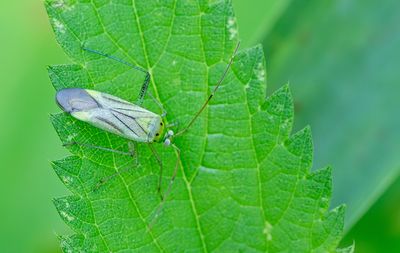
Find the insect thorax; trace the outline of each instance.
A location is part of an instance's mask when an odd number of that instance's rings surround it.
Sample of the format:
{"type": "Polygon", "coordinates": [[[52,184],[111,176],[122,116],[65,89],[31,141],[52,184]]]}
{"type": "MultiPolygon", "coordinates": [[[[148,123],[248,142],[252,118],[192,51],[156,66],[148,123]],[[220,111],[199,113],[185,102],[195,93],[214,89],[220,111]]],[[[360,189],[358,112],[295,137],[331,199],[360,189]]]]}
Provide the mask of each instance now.
{"type": "Polygon", "coordinates": [[[150,131],[149,133],[149,137],[152,137],[153,142],[162,142],[164,141],[165,131],[165,125],[160,117],[159,119],[154,121],[154,125],[150,125],[149,129],[150,131]],[[151,135],[153,136],[150,136],[151,135]]]}

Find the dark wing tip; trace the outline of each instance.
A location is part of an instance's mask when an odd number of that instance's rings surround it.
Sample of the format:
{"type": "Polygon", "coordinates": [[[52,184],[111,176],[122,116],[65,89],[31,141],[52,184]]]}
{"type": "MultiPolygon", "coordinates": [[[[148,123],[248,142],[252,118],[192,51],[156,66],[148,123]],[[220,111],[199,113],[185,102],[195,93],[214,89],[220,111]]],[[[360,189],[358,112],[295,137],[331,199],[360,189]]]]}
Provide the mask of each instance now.
{"type": "Polygon", "coordinates": [[[60,108],[64,111],[70,113],[80,111],[84,111],[100,107],[98,105],[98,104],[92,97],[85,89],[77,88],[65,88],[57,91],[56,96],[56,101],[60,108]]]}

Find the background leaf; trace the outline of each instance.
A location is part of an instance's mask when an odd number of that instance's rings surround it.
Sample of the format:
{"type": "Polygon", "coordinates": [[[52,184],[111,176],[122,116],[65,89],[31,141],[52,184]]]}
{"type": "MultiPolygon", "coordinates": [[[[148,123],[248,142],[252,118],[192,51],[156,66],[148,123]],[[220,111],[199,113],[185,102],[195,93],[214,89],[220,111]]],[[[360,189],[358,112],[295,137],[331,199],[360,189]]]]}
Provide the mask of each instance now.
{"type": "Polygon", "coordinates": [[[398,176],[400,167],[398,153],[400,142],[399,129],[400,121],[398,116],[399,100],[398,70],[400,54],[398,47],[400,37],[399,27],[400,17],[398,13],[399,1],[306,1],[298,0],[293,2],[264,40],[265,52],[269,56],[268,67],[271,74],[269,79],[273,90],[289,80],[296,95],[295,104],[298,117],[295,129],[301,128],[306,122],[312,124],[315,136],[316,156],[316,167],[324,165],[328,160],[334,167],[334,183],[333,204],[344,203],[348,204],[347,230],[353,225],[398,176]]]}
{"type": "Polygon", "coordinates": [[[400,180],[397,180],[373,206],[368,211],[346,235],[343,239],[341,243],[344,246],[349,245],[356,241],[357,252],[396,252],[400,251],[400,226],[398,217],[399,217],[400,204],[398,200],[398,194],[400,191],[400,180]],[[379,230],[379,235],[374,236],[376,230],[379,230]]]}
{"type": "Polygon", "coordinates": [[[235,12],[237,16],[240,21],[239,24],[241,41],[244,46],[252,45],[258,43],[264,39],[264,37],[268,35],[271,30],[290,4],[292,0],[254,0],[250,1],[232,1],[235,8],[235,12]]]}
{"type": "Polygon", "coordinates": [[[49,165],[50,161],[66,154],[59,141],[58,136],[49,122],[49,112],[57,110],[54,100],[54,89],[51,87],[45,65],[59,61],[65,62],[62,51],[54,41],[54,35],[51,30],[45,10],[41,1],[33,1],[23,0],[16,2],[0,2],[0,45],[1,51],[0,76],[0,113],[3,119],[0,125],[0,176],[1,180],[0,193],[3,198],[0,210],[1,221],[0,238],[0,252],[18,253],[23,252],[51,252],[59,247],[54,231],[61,233],[69,231],[61,221],[51,201],[54,196],[66,194],[65,187],[59,183],[53,171],[49,165]]]}
{"type": "MultiPolygon", "coordinates": [[[[175,142],[182,150],[179,175],[173,186],[173,191],[152,231],[145,229],[160,201],[156,191],[158,166],[145,145],[139,148],[140,166],[116,177],[98,190],[93,191],[93,186],[103,178],[132,165],[132,158],[83,147],[73,146],[69,150],[75,155],[54,163],[54,169],[73,195],[56,199],[55,203],[63,220],[75,231],[75,235],[61,238],[64,251],[183,251],[230,251],[234,250],[253,251],[334,251],[340,240],[343,225],[344,207],[339,207],[328,211],[331,188],[331,169],[323,169],[310,174],[312,158],[312,144],[309,127],[290,137],[293,115],[292,100],[287,86],[280,89],[265,101],[265,71],[263,52],[259,46],[239,53],[226,80],[207,110],[189,133],[175,142]]],[[[59,42],[67,53],[78,64],[50,67],[49,74],[56,89],[80,86],[111,93],[132,100],[138,89],[129,85],[139,83],[139,75],[133,75],[128,67],[82,51],[82,45],[117,56],[149,70],[153,77],[150,90],[164,105],[168,111],[168,121],[188,122],[206,98],[209,88],[218,80],[237,41],[237,28],[230,2],[162,1],[145,1],[114,3],[75,1],[47,1],[49,16],[59,42]]],[[[63,142],[74,140],[127,151],[127,141],[91,127],[64,114],[52,116],[52,121],[63,142]]],[[[173,168],[175,161],[173,151],[159,146],[166,168],[173,168]]],[[[167,187],[169,175],[165,175],[163,190],[167,187]]],[[[157,109],[147,101],[146,106],[153,110],[157,109]]]]}

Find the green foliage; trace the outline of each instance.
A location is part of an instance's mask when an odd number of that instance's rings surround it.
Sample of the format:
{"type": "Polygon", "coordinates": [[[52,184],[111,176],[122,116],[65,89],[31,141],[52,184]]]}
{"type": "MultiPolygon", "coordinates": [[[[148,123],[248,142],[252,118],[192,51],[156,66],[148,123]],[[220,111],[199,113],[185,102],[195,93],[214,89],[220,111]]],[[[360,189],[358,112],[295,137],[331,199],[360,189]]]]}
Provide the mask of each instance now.
{"type": "Polygon", "coordinates": [[[266,35],[269,35],[269,33],[276,23],[285,12],[285,11],[293,0],[254,0],[250,1],[242,0],[233,1],[234,6],[236,15],[240,21],[238,25],[240,29],[241,41],[243,45],[253,45],[253,44],[263,40],[266,35]]]}
{"type": "MultiPolygon", "coordinates": [[[[238,54],[226,79],[217,94],[201,117],[185,136],[176,139],[176,145],[183,151],[178,174],[166,204],[151,231],[147,229],[161,200],[157,192],[158,164],[146,145],[139,145],[140,166],[135,167],[131,157],[80,146],[69,146],[72,156],[53,163],[54,169],[73,195],[56,199],[55,204],[63,220],[75,231],[74,235],[60,237],[64,252],[180,252],[184,251],[201,252],[335,252],[341,237],[343,226],[344,206],[328,211],[331,192],[331,170],[327,168],[310,173],[313,149],[310,129],[306,128],[291,136],[293,117],[293,102],[287,85],[266,99],[266,84],[264,55],[261,46],[243,50],[238,54]],[[118,174],[97,190],[96,184],[102,179],[128,167],[130,172],[118,174]]],[[[157,1],[141,0],[112,2],[104,1],[46,1],[48,13],[58,41],[65,51],[76,64],[49,67],[49,75],[56,89],[67,87],[84,87],[110,93],[135,102],[143,75],[121,64],[86,52],[81,49],[83,45],[118,57],[149,70],[153,76],[149,90],[168,110],[167,120],[184,126],[199,108],[222,73],[237,42],[237,28],[230,1],[157,1]]],[[[73,141],[128,151],[126,140],[94,128],[65,114],[52,115],[52,121],[63,143],[73,141]]],[[[168,186],[176,158],[173,151],[160,145],[157,149],[165,163],[163,191],[168,186]]],[[[145,107],[157,112],[157,107],[149,101],[145,101],[145,107]]]]}
{"type": "Polygon", "coordinates": [[[297,119],[295,129],[299,129],[305,124],[312,124],[314,133],[316,150],[315,166],[323,166],[328,160],[334,167],[334,183],[333,204],[344,203],[348,206],[345,225],[349,228],[369,209],[371,204],[398,178],[400,170],[400,157],[398,153],[400,146],[400,117],[392,117],[398,114],[400,88],[398,78],[400,51],[398,46],[400,39],[400,16],[397,11],[400,7],[400,1],[376,1],[372,0],[340,1],[301,0],[292,2],[271,31],[263,40],[269,59],[270,82],[272,90],[277,89],[280,83],[290,81],[293,92],[296,96],[295,102],[297,119]]]}

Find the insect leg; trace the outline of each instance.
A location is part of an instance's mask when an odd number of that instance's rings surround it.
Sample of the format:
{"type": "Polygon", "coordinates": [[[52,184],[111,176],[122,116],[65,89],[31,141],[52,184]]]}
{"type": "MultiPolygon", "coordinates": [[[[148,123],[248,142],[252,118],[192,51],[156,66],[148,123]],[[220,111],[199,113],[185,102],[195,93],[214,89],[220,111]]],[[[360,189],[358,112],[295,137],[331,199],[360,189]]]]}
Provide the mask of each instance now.
{"type": "Polygon", "coordinates": [[[82,146],[94,149],[97,149],[110,152],[119,154],[123,155],[132,156],[133,158],[134,154],[135,153],[130,152],[127,152],[113,149],[99,146],[93,145],[90,144],[77,142],[73,141],[74,142],[71,142],[63,144],[64,148],[65,147],[76,145],[82,146]]]}
{"type": "MultiPolygon", "coordinates": [[[[162,175],[163,171],[163,164],[161,159],[159,155],[154,147],[151,143],[148,143],[149,147],[156,159],[159,164],[160,168],[160,172],[158,185],[157,189],[158,193],[160,193],[161,194],[162,175]]],[[[161,196],[162,199],[162,194],[161,196]]]]}
{"type": "Polygon", "coordinates": [[[178,127],[179,127],[179,121],[174,121],[166,125],[167,128],[178,127]]]}
{"type": "Polygon", "coordinates": [[[135,142],[129,141],[128,143],[129,153],[133,154],[135,158],[135,165],[138,166],[139,164],[139,154],[137,150],[138,150],[138,146],[137,142],[135,142]]]}
{"type": "Polygon", "coordinates": [[[103,56],[112,60],[119,62],[132,68],[133,69],[143,72],[146,76],[143,84],[142,85],[137,101],[137,105],[141,105],[148,89],[151,77],[150,73],[146,70],[140,67],[134,65],[130,63],[111,55],[92,49],[84,47],[82,47],[82,49],[91,53],[92,53],[103,56]]]}
{"type": "MultiPolygon", "coordinates": [[[[99,189],[101,186],[105,184],[112,179],[118,175],[120,175],[132,169],[130,166],[120,170],[113,174],[109,176],[102,178],[96,185],[95,190],[99,189]]],[[[137,143],[133,142],[129,142],[128,144],[129,148],[129,152],[136,158],[136,166],[140,165],[139,164],[138,148],[137,143]]]]}
{"type": "Polygon", "coordinates": [[[144,98],[147,92],[150,81],[150,76],[149,72],[146,71],[146,76],[143,84],[142,85],[139,95],[139,96],[136,103],[138,105],[142,105],[144,98]]]}
{"type": "Polygon", "coordinates": [[[109,176],[105,177],[100,180],[99,181],[96,185],[93,190],[94,191],[98,190],[101,186],[105,185],[106,183],[114,178],[118,175],[120,175],[132,169],[131,167],[127,167],[109,176]]]}
{"type": "Polygon", "coordinates": [[[162,104],[150,93],[148,93],[148,95],[161,110],[162,112],[161,116],[164,118],[167,114],[167,112],[164,108],[162,104]]]}
{"type": "Polygon", "coordinates": [[[154,216],[151,221],[149,225],[148,224],[148,229],[151,230],[162,209],[166,201],[166,200],[172,189],[172,186],[175,180],[179,166],[180,161],[181,157],[180,154],[180,150],[178,147],[173,144],[170,145],[175,149],[175,151],[177,159],[176,164],[174,169],[173,174],[170,180],[168,187],[163,196],[160,204],[156,210],[154,216]]]}

